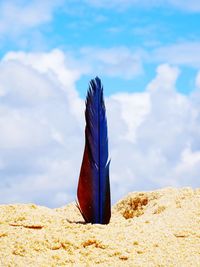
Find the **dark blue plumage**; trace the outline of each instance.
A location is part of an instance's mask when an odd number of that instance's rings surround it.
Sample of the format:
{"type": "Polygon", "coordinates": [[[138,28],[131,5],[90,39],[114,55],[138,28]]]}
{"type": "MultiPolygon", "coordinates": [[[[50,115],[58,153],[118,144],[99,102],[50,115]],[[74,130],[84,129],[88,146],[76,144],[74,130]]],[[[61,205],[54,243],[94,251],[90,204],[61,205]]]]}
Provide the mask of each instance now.
{"type": "Polygon", "coordinates": [[[81,169],[77,193],[78,199],[78,206],[86,222],[105,224],[109,223],[111,214],[110,205],[110,194],[109,171],[108,152],[107,122],[106,118],[104,101],[103,96],[103,88],[100,80],[97,76],[95,79],[91,80],[86,100],[86,104],[85,117],[86,121],[85,136],[85,147],[81,169]]]}

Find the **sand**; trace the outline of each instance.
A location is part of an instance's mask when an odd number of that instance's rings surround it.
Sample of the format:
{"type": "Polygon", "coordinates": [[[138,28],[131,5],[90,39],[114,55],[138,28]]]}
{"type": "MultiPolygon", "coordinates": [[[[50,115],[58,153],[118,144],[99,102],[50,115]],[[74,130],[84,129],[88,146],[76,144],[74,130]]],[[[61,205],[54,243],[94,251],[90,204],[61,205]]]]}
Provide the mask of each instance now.
{"type": "Polygon", "coordinates": [[[112,209],[112,217],[109,225],[97,225],[85,224],[79,212],[74,203],[55,209],[29,204],[0,205],[0,266],[8,266],[12,267],[17,266],[23,267],[40,266],[50,267],[57,266],[138,266],[178,266],[183,267],[196,266],[200,266],[200,189],[182,188],[183,189],[168,188],[150,192],[137,192],[131,193],[115,205],[112,209]]]}

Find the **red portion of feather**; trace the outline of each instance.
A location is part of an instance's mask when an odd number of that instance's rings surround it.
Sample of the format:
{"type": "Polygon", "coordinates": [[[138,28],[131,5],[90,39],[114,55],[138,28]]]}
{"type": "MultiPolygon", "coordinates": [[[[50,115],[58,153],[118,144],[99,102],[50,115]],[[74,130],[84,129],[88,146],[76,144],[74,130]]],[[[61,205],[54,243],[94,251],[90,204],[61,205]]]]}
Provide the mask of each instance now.
{"type": "Polygon", "coordinates": [[[93,196],[92,192],[93,192],[92,188],[93,186],[91,168],[91,164],[89,160],[89,152],[87,146],[87,144],[85,147],[83,159],[84,164],[82,164],[78,186],[77,196],[79,201],[78,206],[79,209],[86,222],[92,222],[94,215],[94,209],[92,206],[93,200],[93,196]],[[89,202],[92,205],[88,205],[89,202]]]}

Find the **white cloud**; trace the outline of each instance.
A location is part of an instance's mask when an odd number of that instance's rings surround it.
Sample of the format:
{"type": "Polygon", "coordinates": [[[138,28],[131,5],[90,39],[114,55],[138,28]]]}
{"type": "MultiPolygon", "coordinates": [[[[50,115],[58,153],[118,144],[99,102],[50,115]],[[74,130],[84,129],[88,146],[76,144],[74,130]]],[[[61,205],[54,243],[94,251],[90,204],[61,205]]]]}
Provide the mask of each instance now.
{"type": "MultiPolygon", "coordinates": [[[[79,79],[81,74],[84,73],[82,67],[77,66],[71,57],[59,50],[55,49],[48,53],[35,53],[13,52],[7,53],[5,57],[2,60],[2,64],[21,64],[21,68],[24,67],[27,71],[17,71],[9,75],[16,75],[15,79],[13,80],[13,84],[16,83],[16,91],[19,86],[24,98],[25,94],[29,94],[33,102],[34,96],[36,99],[34,100],[38,101],[39,96],[47,97],[51,97],[53,100],[58,94],[61,99],[65,91],[65,97],[74,101],[69,101],[70,108],[72,109],[73,113],[79,117],[79,114],[82,110],[81,105],[81,101],[75,88],[75,82],[79,79]],[[30,80],[28,75],[35,75],[34,79],[32,76],[33,83],[30,89],[29,88],[30,80]],[[18,87],[19,81],[20,83],[18,87]]],[[[9,81],[9,87],[10,85],[12,81],[9,81]]],[[[12,69],[8,67],[9,70],[12,71],[12,69]]],[[[0,84],[0,91],[2,87],[0,84]]],[[[5,79],[6,81],[6,74],[5,79]]]]}
{"type": "Polygon", "coordinates": [[[55,95],[54,90],[55,85],[47,76],[45,80],[43,75],[37,72],[32,68],[26,66],[20,62],[15,60],[9,60],[7,61],[3,61],[0,66],[0,79],[1,83],[0,86],[2,94],[1,95],[7,96],[15,99],[12,100],[16,102],[18,98],[19,99],[24,102],[29,104],[32,102],[36,102],[42,100],[47,100],[55,95]],[[8,77],[12,77],[12,79],[8,79],[8,77]],[[30,79],[32,83],[30,87],[30,79]],[[6,87],[6,92],[5,90],[6,87]]]}
{"type": "Polygon", "coordinates": [[[180,9],[182,9],[186,11],[197,12],[199,12],[200,10],[200,2],[197,0],[190,0],[192,1],[184,0],[168,0],[169,4],[171,4],[171,5],[180,9]]]}
{"type": "Polygon", "coordinates": [[[191,66],[191,67],[200,68],[200,42],[182,42],[180,43],[174,44],[161,47],[157,48],[151,53],[149,55],[149,59],[150,61],[159,62],[167,62],[171,64],[191,66]]]}
{"type": "MultiPolygon", "coordinates": [[[[178,76],[178,69],[164,65],[158,68],[157,76],[153,82],[155,87],[151,92],[151,111],[138,129],[138,141],[137,145],[141,154],[143,150],[143,154],[144,160],[143,165],[148,166],[146,176],[158,185],[163,186],[170,184],[173,185],[186,185],[192,183],[193,176],[192,173],[192,168],[190,168],[191,176],[189,175],[187,179],[183,181],[179,180],[175,174],[176,167],[182,160],[182,154],[188,146],[191,147],[199,133],[198,119],[199,109],[196,108],[190,96],[185,96],[177,93],[174,86],[175,84],[175,80],[178,76]],[[163,75],[163,85],[166,84],[166,76],[171,85],[166,86],[171,90],[165,90],[165,86],[161,86],[162,82],[161,78],[163,75]],[[148,171],[153,167],[152,173],[148,171]],[[151,167],[149,166],[149,162],[151,163],[151,167]]],[[[184,177],[184,171],[180,174],[184,177]]],[[[198,149],[197,147],[193,147],[193,149],[198,149]]]]}
{"type": "Polygon", "coordinates": [[[136,130],[143,120],[146,114],[149,112],[150,108],[149,93],[133,93],[135,94],[127,93],[118,93],[113,95],[107,100],[108,106],[108,115],[111,119],[110,128],[111,135],[116,136],[112,139],[117,140],[116,131],[118,136],[121,140],[126,140],[134,144],[136,137],[136,130]],[[134,117],[131,115],[134,114],[134,117]]]}
{"type": "Polygon", "coordinates": [[[153,6],[157,6],[163,3],[165,1],[161,0],[150,0],[152,1],[144,0],[109,0],[104,0],[100,1],[96,0],[86,0],[84,1],[94,6],[98,7],[111,8],[115,8],[119,10],[124,9],[128,7],[135,6],[149,7],[153,6]]]}
{"type": "Polygon", "coordinates": [[[31,114],[29,110],[26,114],[24,110],[21,111],[17,110],[13,110],[2,108],[0,111],[0,126],[1,130],[0,135],[0,149],[13,149],[17,148],[21,149],[25,148],[30,147],[30,143],[34,147],[39,147],[48,143],[51,134],[48,128],[41,121],[37,119],[31,114]]]}
{"type": "Polygon", "coordinates": [[[197,88],[200,88],[200,70],[197,75],[195,83],[197,88]]]}
{"type": "Polygon", "coordinates": [[[145,0],[104,0],[100,1],[96,0],[84,0],[88,3],[92,5],[97,7],[110,8],[114,8],[118,10],[122,10],[129,7],[133,6],[146,7],[160,7],[158,6],[164,7],[169,6],[189,12],[199,12],[200,10],[200,4],[198,0],[190,0],[192,1],[184,0],[149,0],[151,1],[145,0]]]}
{"type": "Polygon", "coordinates": [[[154,79],[148,84],[147,89],[149,91],[156,91],[161,90],[170,91],[175,89],[175,84],[179,74],[179,69],[176,67],[172,67],[167,64],[163,64],[157,67],[157,75],[155,79],[154,79]]]}
{"type": "Polygon", "coordinates": [[[89,73],[95,72],[101,74],[99,75],[104,75],[114,77],[118,77],[126,79],[131,79],[136,76],[142,74],[143,70],[141,59],[139,53],[133,52],[129,49],[125,47],[100,48],[95,48],[89,47],[91,48],[82,48],[81,53],[82,59],[87,67],[89,73]]]}
{"type": "Polygon", "coordinates": [[[57,0],[52,2],[44,0],[44,1],[35,0],[29,1],[25,1],[21,0],[17,1],[10,0],[6,1],[2,0],[0,4],[0,34],[12,34],[16,35],[21,33],[27,29],[33,28],[47,22],[51,21],[55,7],[59,6],[63,1],[57,0]]]}
{"type": "MultiPolygon", "coordinates": [[[[200,133],[199,120],[200,110],[196,102],[200,97],[196,92],[195,96],[186,96],[179,93],[176,90],[175,84],[180,72],[178,68],[164,64],[157,67],[157,75],[147,87],[147,92],[136,94],[128,94],[124,97],[125,93],[121,95],[121,102],[117,109],[113,110],[112,116],[108,113],[110,119],[111,169],[112,186],[116,195],[120,196],[132,190],[149,190],[153,188],[167,186],[199,186],[200,184],[198,177],[199,169],[199,161],[200,145],[198,137],[200,133]],[[139,97],[144,106],[138,105],[136,99],[139,97]],[[130,100],[129,104],[126,99],[130,100]],[[126,138],[128,134],[129,138],[126,138]]],[[[108,104],[108,110],[113,107],[113,102],[110,108],[108,104]]],[[[115,96],[110,97],[115,99],[115,96]]]]}
{"type": "Polygon", "coordinates": [[[4,57],[0,63],[0,68],[1,72],[0,77],[1,98],[0,111],[0,125],[1,129],[0,134],[1,166],[1,181],[0,186],[4,193],[1,196],[1,202],[19,201],[17,202],[29,201],[52,205],[60,204],[63,194],[69,199],[74,193],[73,189],[79,172],[76,166],[80,164],[82,154],[77,152],[83,149],[83,137],[81,138],[83,131],[83,109],[84,101],[80,99],[75,88],[75,83],[79,77],[78,70],[74,70],[73,65],[68,57],[58,50],[47,53],[9,53],[4,57]],[[58,194],[57,201],[52,199],[52,195],[58,194]],[[70,185],[66,181],[70,178],[70,185]]]}
{"type": "MultiPolygon", "coordinates": [[[[0,165],[0,187],[1,191],[0,202],[34,202],[45,205],[54,206],[63,205],[75,199],[77,185],[84,145],[84,102],[78,95],[75,84],[82,74],[82,69],[73,69],[78,64],[71,57],[59,50],[54,50],[48,53],[7,53],[0,63],[0,129],[0,148],[1,152],[0,165]]],[[[198,177],[200,169],[199,164],[200,144],[199,140],[200,132],[199,120],[200,116],[200,97],[198,85],[192,95],[182,95],[176,91],[176,81],[180,73],[180,69],[166,64],[158,66],[156,77],[147,85],[145,93],[120,93],[109,96],[106,100],[106,105],[108,121],[109,145],[111,159],[110,174],[113,202],[130,191],[137,190],[148,190],[158,187],[173,185],[180,186],[190,185],[195,187],[200,185],[198,177]]]]}
{"type": "Polygon", "coordinates": [[[3,161],[0,157],[0,170],[5,168],[5,166],[3,161]]]}

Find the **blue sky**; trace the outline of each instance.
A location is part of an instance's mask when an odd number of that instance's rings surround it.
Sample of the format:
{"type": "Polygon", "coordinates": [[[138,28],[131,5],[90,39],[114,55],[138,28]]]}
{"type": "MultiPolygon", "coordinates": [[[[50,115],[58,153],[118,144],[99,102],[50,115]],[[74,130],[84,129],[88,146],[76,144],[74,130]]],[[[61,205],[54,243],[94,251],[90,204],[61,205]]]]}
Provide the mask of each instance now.
{"type": "MultiPolygon", "coordinates": [[[[181,67],[182,74],[177,81],[177,87],[180,92],[186,93],[192,90],[194,86],[195,77],[199,64],[192,64],[190,60],[180,60],[180,54],[187,53],[187,57],[193,57],[195,53],[199,53],[199,40],[200,30],[199,5],[197,1],[156,1],[130,1],[125,2],[117,1],[102,1],[100,6],[94,1],[54,1],[49,4],[50,1],[43,1],[43,5],[36,1],[1,1],[2,22],[1,33],[1,57],[9,50],[16,51],[21,50],[29,52],[32,51],[50,51],[51,49],[58,48],[71,53],[77,60],[83,56],[81,51],[85,48],[102,49],[109,49],[122,47],[128,49],[130,53],[135,55],[140,61],[142,70],[133,72],[129,77],[122,71],[121,77],[118,75],[105,75],[104,82],[106,85],[108,94],[117,91],[141,91],[145,89],[146,83],[150,81],[155,74],[156,64],[168,61],[181,67]],[[169,52],[173,49],[175,58],[167,57],[169,52]],[[163,49],[166,55],[160,55],[159,51],[163,49]],[[16,10],[19,14],[11,14],[16,10]],[[182,51],[179,50],[179,46],[182,46],[182,51]],[[37,20],[37,11],[39,15],[37,20]]],[[[79,91],[83,94],[85,82],[93,75],[85,74],[77,83],[79,91]]]]}
{"type": "Polygon", "coordinates": [[[4,203],[15,202],[33,202],[50,206],[59,206],[75,199],[76,189],[84,142],[84,100],[89,80],[97,75],[101,77],[104,84],[110,133],[111,178],[114,202],[131,190],[149,190],[166,186],[199,186],[198,177],[200,162],[199,122],[200,114],[199,102],[200,98],[200,2],[196,0],[151,0],[104,0],[100,1],[92,0],[61,0],[49,1],[1,0],[0,6],[0,126],[2,130],[0,134],[0,187],[3,192],[0,201],[4,203]]]}

